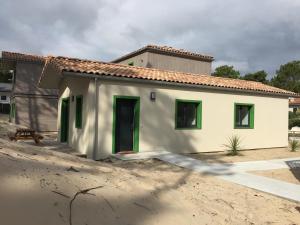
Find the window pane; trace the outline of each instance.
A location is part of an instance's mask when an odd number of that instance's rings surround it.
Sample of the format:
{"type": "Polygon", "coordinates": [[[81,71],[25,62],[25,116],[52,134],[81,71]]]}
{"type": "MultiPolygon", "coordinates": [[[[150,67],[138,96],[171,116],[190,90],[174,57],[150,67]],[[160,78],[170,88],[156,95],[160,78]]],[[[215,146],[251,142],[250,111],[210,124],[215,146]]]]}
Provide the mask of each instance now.
{"type": "Polygon", "coordinates": [[[181,128],[184,127],[184,103],[180,102],[179,102],[177,106],[177,127],[181,128]]]}
{"type": "Polygon", "coordinates": [[[240,113],[241,125],[244,126],[248,126],[249,124],[249,108],[248,106],[244,106],[242,107],[241,108],[240,113]]]}
{"type": "Polygon", "coordinates": [[[250,108],[251,108],[250,106],[246,106],[245,104],[245,106],[237,105],[235,111],[236,109],[236,121],[235,121],[237,126],[248,127],[250,124],[250,108]]]}
{"type": "Polygon", "coordinates": [[[176,126],[179,128],[190,128],[197,127],[197,107],[199,103],[182,102],[178,102],[177,105],[177,122],[176,126]]]}
{"type": "Polygon", "coordinates": [[[196,125],[196,121],[197,123],[196,119],[197,109],[196,104],[188,103],[186,103],[185,110],[186,122],[185,120],[186,124],[185,123],[186,127],[195,127],[196,125]]]}

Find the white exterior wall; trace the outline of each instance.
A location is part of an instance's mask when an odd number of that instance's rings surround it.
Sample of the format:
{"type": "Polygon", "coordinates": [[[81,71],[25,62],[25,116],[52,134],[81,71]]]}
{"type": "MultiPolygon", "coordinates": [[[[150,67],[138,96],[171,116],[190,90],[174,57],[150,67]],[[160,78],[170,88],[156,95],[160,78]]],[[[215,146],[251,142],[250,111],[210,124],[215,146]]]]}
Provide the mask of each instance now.
{"type": "Polygon", "coordinates": [[[58,127],[58,140],[60,140],[60,133],[61,111],[61,103],[63,98],[69,97],[70,101],[69,114],[69,120],[68,145],[73,148],[77,150],[80,154],[87,154],[91,158],[92,156],[94,140],[94,133],[95,125],[94,120],[95,116],[94,115],[95,110],[94,105],[94,100],[95,86],[92,80],[88,79],[72,78],[68,78],[63,81],[60,87],[59,91],[58,114],[58,121],[57,119],[58,127]],[[75,127],[75,117],[76,113],[75,109],[76,105],[76,95],[83,95],[82,127],[80,129],[75,127]],[[74,96],[74,100],[72,103],[72,96],[74,96]]]}
{"type": "Polygon", "coordinates": [[[113,99],[113,95],[140,96],[140,115],[139,148],[139,152],[165,150],[175,152],[204,152],[224,150],[224,146],[228,141],[229,137],[236,134],[240,136],[242,140],[242,148],[247,149],[282,147],[288,146],[288,98],[282,98],[242,95],[235,93],[221,93],[202,91],[195,91],[180,89],[164,89],[148,85],[119,84],[110,82],[102,82],[99,88],[100,95],[99,122],[99,131],[98,157],[104,157],[112,153],[113,99]],[[202,100],[202,129],[184,130],[175,130],[175,99],[202,100]],[[250,103],[255,105],[254,120],[254,129],[234,129],[234,103],[250,103]],[[151,91],[156,91],[156,101],[152,102],[149,97],[151,91]]]}
{"type": "MultiPolygon", "coordinates": [[[[98,131],[97,150],[94,156],[98,159],[106,157],[112,153],[113,100],[113,95],[136,96],[140,96],[140,118],[139,141],[139,152],[165,150],[175,152],[204,152],[225,150],[224,144],[228,142],[229,137],[236,134],[241,137],[243,149],[250,149],[280,147],[286,147],[288,144],[288,99],[284,98],[234,93],[217,92],[198,89],[166,88],[158,86],[100,81],[98,87],[99,93],[98,121],[98,131]],[[175,130],[175,99],[198,100],[202,100],[202,129],[184,130],[175,130]],[[234,103],[249,103],[255,105],[254,118],[254,129],[234,129],[234,103]],[[156,91],[156,101],[152,102],[149,97],[151,91],[156,91]]],[[[60,88],[59,111],[58,127],[60,127],[60,112],[61,98],[74,95],[83,95],[83,125],[82,129],[75,129],[75,102],[70,101],[69,145],[77,150],[81,153],[86,153],[91,158],[94,147],[95,121],[95,86],[93,80],[75,78],[71,78],[64,81],[60,88]]]]}
{"type": "Polygon", "coordinates": [[[0,103],[3,104],[10,104],[10,93],[6,92],[0,92],[0,103]],[[1,100],[1,96],[6,96],[6,100],[1,100]]]}

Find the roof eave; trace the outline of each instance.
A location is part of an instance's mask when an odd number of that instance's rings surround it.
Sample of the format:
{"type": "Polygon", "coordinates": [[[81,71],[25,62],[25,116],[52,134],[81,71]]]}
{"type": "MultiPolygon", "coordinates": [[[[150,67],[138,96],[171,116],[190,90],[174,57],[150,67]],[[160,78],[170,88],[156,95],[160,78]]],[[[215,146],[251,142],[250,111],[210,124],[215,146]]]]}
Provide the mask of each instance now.
{"type": "Polygon", "coordinates": [[[45,60],[43,56],[37,56],[37,58],[32,58],[31,59],[32,55],[29,55],[21,53],[14,53],[5,51],[1,51],[1,59],[8,60],[6,61],[19,62],[23,62],[37,64],[43,65],[45,62],[45,60]],[[28,59],[22,58],[26,56],[30,57],[28,59]],[[10,55],[10,54],[14,54],[15,55],[10,55]]]}
{"type": "Polygon", "coordinates": [[[150,80],[139,78],[132,78],[122,77],[110,76],[109,74],[101,73],[97,74],[85,73],[76,72],[64,71],[63,70],[62,75],[65,76],[81,77],[88,78],[96,78],[100,80],[115,81],[134,83],[150,84],[168,86],[187,88],[199,89],[203,89],[226,92],[245,93],[256,95],[274,96],[281,97],[287,97],[285,98],[296,96],[296,93],[292,94],[293,93],[288,93],[270,92],[255,90],[244,89],[240,88],[241,89],[235,88],[221,87],[206,85],[186,84],[188,83],[171,82],[154,80],[150,80]]]}

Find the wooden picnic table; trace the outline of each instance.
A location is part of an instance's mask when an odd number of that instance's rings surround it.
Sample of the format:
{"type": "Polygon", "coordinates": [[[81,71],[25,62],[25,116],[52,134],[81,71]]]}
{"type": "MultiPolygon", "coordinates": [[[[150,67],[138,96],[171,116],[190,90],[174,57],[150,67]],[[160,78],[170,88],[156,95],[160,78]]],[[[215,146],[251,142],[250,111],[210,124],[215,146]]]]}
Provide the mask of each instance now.
{"type": "Polygon", "coordinates": [[[15,134],[9,135],[9,139],[12,141],[22,140],[26,140],[33,139],[37,145],[38,144],[39,144],[41,139],[43,139],[43,136],[36,134],[35,130],[23,128],[24,129],[21,129],[20,128],[16,130],[15,134]]]}

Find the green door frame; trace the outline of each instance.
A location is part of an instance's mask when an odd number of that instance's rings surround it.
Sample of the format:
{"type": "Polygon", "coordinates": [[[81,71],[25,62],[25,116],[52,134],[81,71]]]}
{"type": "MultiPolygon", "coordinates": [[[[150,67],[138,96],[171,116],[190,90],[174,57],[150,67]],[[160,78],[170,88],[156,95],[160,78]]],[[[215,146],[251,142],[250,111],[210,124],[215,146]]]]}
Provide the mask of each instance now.
{"type": "Polygon", "coordinates": [[[114,96],[113,97],[113,118],[112,137],[112,153],[115,154],[116,152],[116,147],[115,143],[116,139],[116,114],[117,100],[120,99],[127,99],[136,100],[136,103],[134,107],[134,123],[133,146],[133,150],[135,153],[139,152],[139,133],[140,113],[140,97],[138,96],[122,96],[116,95],[114,96]]]}
{"type": "Polygon", "coordinates": [[[69,122],[69,116],[70,102],[69,97],[65,98],[62,98],[61,109],[61,115],[60,132],[60,141],[63,142],[68,142],[68,138],[69,122]],[[64,111],[63,113],[64,108],[63,104],[66,103],[68,108],[67,109],[67,114],[65,115],[64,111]],[[66,126],[65,124],[66,122],[66,126]]]}

